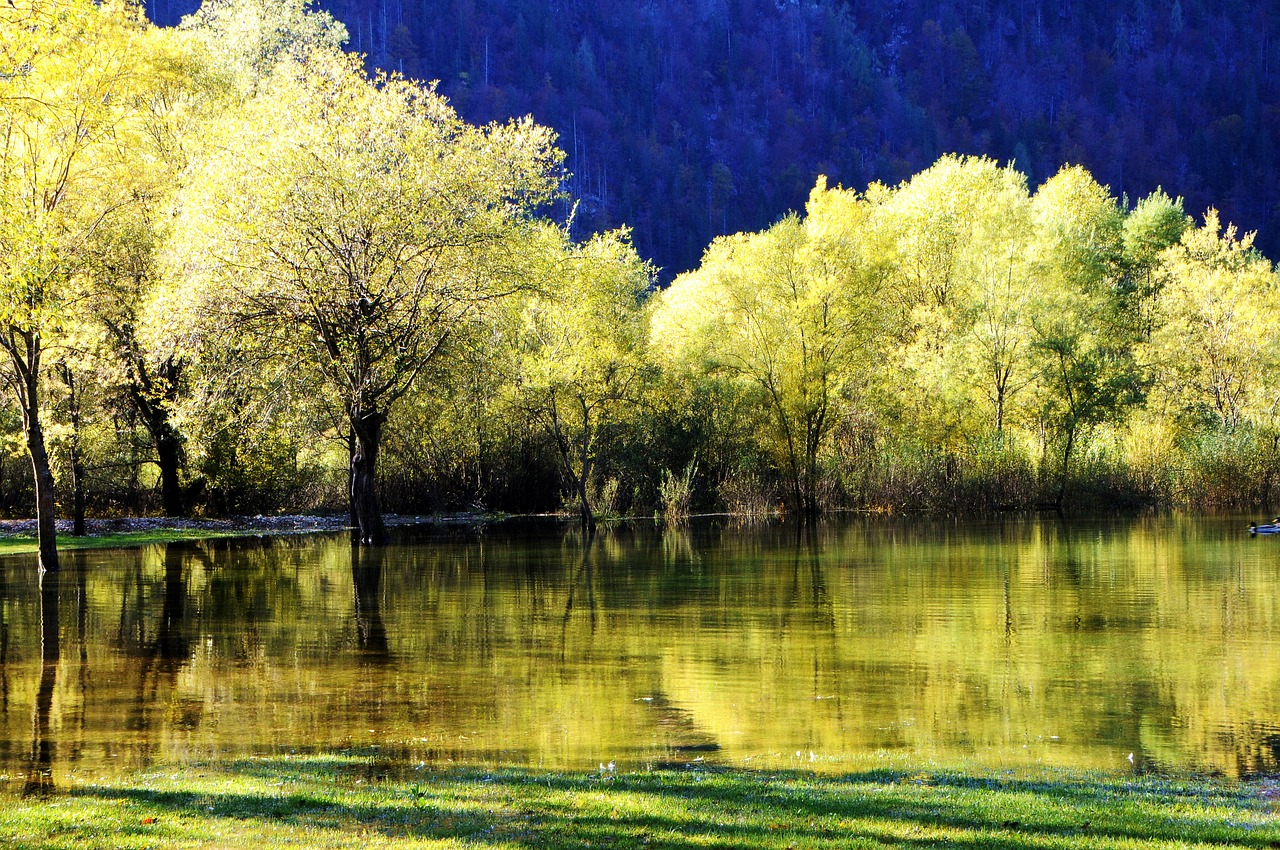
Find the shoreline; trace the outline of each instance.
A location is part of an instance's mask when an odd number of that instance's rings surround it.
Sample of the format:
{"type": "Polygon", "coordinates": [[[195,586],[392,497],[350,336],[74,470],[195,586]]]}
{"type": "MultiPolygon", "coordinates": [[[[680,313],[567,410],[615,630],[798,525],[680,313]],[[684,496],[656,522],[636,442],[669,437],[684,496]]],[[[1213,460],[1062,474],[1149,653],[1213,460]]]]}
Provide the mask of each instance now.
{"type": "MultiPolygon", "coordinates": [[[[127,517],[86,519],[86,536],[72,537],[72,521],[64,519],[57,520],[58,546],[60,550],[99,548],[127,548],[157,543],[224,538],[342,532],[352,529],[345,515],[297,515],[237,516],[204,519],[159,517],[127,517]]],[[[30,554],[37,552],[36,519],[0,520],[0,555],[30,554]]],[[[499,517],[474,514],[436,516],[386,515],[384,521],[388,528],[444,524],[478,524],[493,521],[499,517]]]]}

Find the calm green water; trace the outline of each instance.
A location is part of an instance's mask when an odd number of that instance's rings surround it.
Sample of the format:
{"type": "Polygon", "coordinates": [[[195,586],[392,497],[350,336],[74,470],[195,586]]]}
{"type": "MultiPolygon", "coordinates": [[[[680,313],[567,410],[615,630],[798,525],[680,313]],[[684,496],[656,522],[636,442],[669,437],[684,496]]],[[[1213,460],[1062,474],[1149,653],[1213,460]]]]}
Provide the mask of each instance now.
{"type": "Polygon", "coordinates": [[[32,556],[0,560],[0,774],[11,787],[38,776],[59,786],[158,763],[298,752],[358,751],[403,767],[465,763],[589,769],[614,761],[618,769],[694,762],[839,771],[886,765],[1062,766],[1111,770],[1219,771],[1231,775],[1276,771],[1280,742],[1280,539],[1249,539],[1241,521],[1160,518],[1106,523],[866,523],[827,526],[807,535],[785,527],[739,530],[709,523],[666,534],[648,527],[602,532],[590,544],[554,526],[496,526],[482,532],[408,533],[383,551],[355,553],[344,536],[297,537],[66,554],[64,572],[41,591],[32,556]]]}

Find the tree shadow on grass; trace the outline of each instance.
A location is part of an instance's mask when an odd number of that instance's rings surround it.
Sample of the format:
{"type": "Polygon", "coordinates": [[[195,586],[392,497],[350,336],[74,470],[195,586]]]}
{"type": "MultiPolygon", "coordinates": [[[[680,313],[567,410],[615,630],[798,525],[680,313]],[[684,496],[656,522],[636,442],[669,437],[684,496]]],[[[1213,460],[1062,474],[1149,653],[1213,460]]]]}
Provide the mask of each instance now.
{"type": "Polygon", "coordinates": [[[880,771],[827,778],[795,773],[702,770],[612,775],[548,773],[524,770],[423,772],[416,778],[367,783],[352,778],[369,769],[360,760],[317,758],[242,761],[209,769],[216,782],[189,776],[175,788],[99,787],[76,790],[75,795],[123,801],[156,817],[254,821],[344,832],[356,827],[390,838],[461,839],[480,846],[499,844],[541,847],[785,848],[790,847],[947,847],[1007,850],[1081,846],[1159,846],[1187,842],[1205,846],[1280,847],[1280,824],[1270,814],[1269,803],[1233,786],[1154,779],[1009,780],[954,774],[910,774],[880,771]]]}

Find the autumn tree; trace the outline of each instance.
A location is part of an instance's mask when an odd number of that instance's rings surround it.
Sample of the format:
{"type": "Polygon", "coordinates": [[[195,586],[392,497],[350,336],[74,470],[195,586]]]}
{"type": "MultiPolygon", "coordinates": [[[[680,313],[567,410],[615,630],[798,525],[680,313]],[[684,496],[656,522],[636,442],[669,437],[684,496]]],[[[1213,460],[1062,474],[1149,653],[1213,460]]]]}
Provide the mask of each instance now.
{"type": "Polygon", "coordinates": [[[582,521],[589,527],[594,525],[595,513],[589,491],[598,458],[598,445],[602,430],[619,422],[639,402],[651,371],[646,355],[648,324],[645,296],[653,285],[653,269],[639,258],[624,231],[600,235],[576,246],[560,228],[548,228],[543,235],[548,262],[542,266],[543,290],[528,299],[522,318],[519,388],[522,403],[552,436],[562,471],[576,499],[582,521]]]}
{"type": "Polygon", "coordinates": [[[35,477],[40,560],[45,571],[58,568],[54,519],[56,498],[42,419],[48,356],[76,318],[77,299],[83,288],[88,242],[99,228],[136,200],[124,179],[141,130],[139,103],[144,102],[176,57],[162,35],[146,24],[138,7],[128,3],[96,4],[83,0],[54,3],[14,2],[0,13],[0,347],[9,363],[5,378],[22,412],[24,437],[35,477]]]}
{"type": "Polygon", "coordinates": [[[1162,398],[1175,416],[1231,431],[1256,418],[1272,419],[1280,386],[1273,376],[1280,361],[1280,327],[1271,308],[1280,292],[1280,282],[1270,262],[1254,249],[1252,233],[1240,234],[1235,225],[1222,226],[1217,210],[1209,210],[1201,227],[1186,230],[1178,244],[1162,252],[1156,274],[1162,282],[1158,305],[1158,326],[1147,357],[1162,398]]]}
{"type": "Polygon", "coordinates": [[[1149,339],[1155,327],[1155,306],[1166,278],[1159,273],[1163,252],[1168,248],[1177,244],[1191,223],[1183,207],[1183,198],[1172,198],[1160,189],[1140,200],[1125,216],[1123,224],[1123,272],[1122,287],[1131,310],[1134,329],[1141,340],[1149,339]]]}
{"type": "Polygon", "coordinates": [[[876,208],[871,223],[889,272],[889,303],[896,308],[897,361],[905,374],[902,403],[918,432],[949,450],[990,432],[1002,440],[1015,396],[1029,384],[1030,309],[1036,271],[1030,257],[1033,232],[1030,197],[1023,174],[985,158],[947,156],[888,194],[876,208]]]}
{"type": "Polygon", "coordinates": [[[858,390],[875,370],[875,354],[883,311],[879,302],[881,277],[863,254],[860,229],[867,216],[867,205],[856,193],[819,183],[810,196],[805,220],[791,215],[764,232],[718,238],[708,249],[700,268],[680,277],[662,294],[654,318],[654,346],[672,360],[698,363],[707,374],[728,376],[756,395],[768,414],[770,441],[790,489],[796,514],[810,517],[819,510],[819,460],[836,419],[838,406],[858,390]]]}
{"type": "Polygon", "coordinates": [[[1039,274],[1036,295],[1033,348],[1037,364],[1039,413],[1042,425],[1061,455],[1055,505],[1063,505],[1081,437],[1094,426],[1119,420],[1128,409],[1142,400],[1145,382],[1135,358],[1136,339],[1125,289],[1119,287],[1123,254],[1123,213],[1107,188],[1098,184],[1083,167],[1066,167],[1039,188],[1033,199],[1039,274]]]}
{"type": "Polygon", "coordinates": [[[229,328],[256,338],[262,349],[279,358],[289,358],[314,375],[316,389],[340,411],[349,435],[351,517],[362,542],[378,543],[385,537],[377,484],[377,464],[383,428],[396,402],[418,383],[425,367],[441,355],[453,331],[492,303],[524,285],[511,257],[535,209],[554,195],[559,157],[549,132],[527,120],[482,128],[466,125],[433,90],[396,78],[366,79],[357,60],[318,49],[302,63],[283,62],[246,106],[217,129],[215,139],[190,173],[175,245],[175,273],[192,287],[192,301],[229,328]]]}
{"type": "Polygon", "coordinates": [[[194,14],[184,17],[179,28],[190,33],[205,49],[215,65],[231,78],[244,91],[251,94],[267,79],[281,62],[302,63],[316,50],[335,52],[347,42],[347,29],[326,12],[320,11],[313,0],[206,0],[194,14]]]}

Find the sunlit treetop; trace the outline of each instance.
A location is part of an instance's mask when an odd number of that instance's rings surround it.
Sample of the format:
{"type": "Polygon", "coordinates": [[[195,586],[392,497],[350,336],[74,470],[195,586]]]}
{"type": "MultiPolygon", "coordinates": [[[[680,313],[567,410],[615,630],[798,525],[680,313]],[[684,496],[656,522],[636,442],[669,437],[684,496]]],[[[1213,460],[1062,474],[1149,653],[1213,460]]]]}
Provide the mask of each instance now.
{"type": "Polygon", "coordinates": [[[181,20],[180,29],[196,37],[223,68],[251,92],[282,61],[302,62],[315,50],[338,52],[349,38],[345,26],[327,13],[317,9],[314,0],[206,0],[197,11],[181,20]]]}

